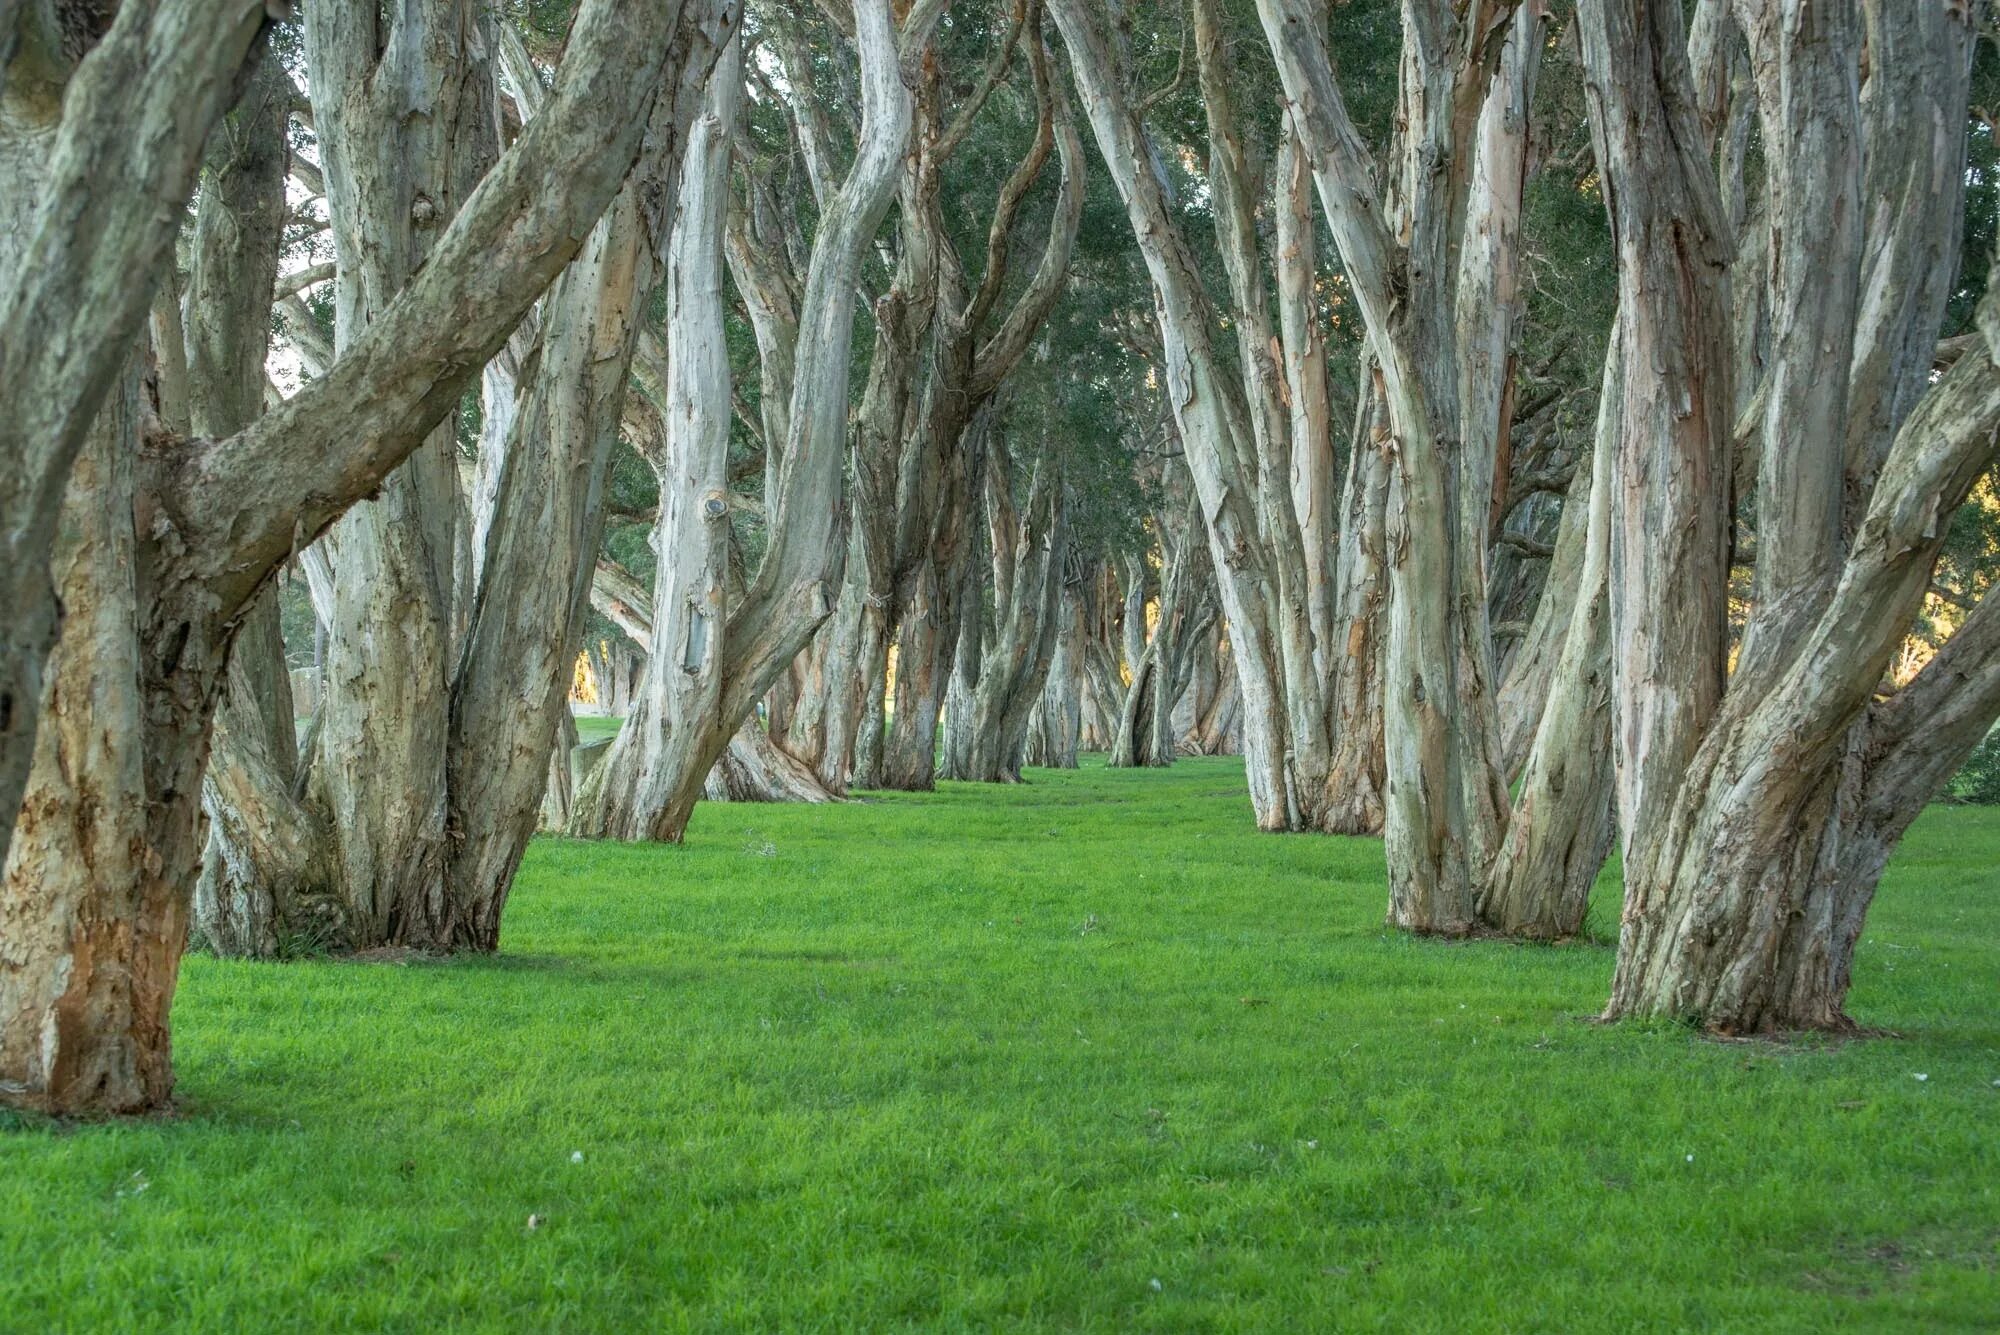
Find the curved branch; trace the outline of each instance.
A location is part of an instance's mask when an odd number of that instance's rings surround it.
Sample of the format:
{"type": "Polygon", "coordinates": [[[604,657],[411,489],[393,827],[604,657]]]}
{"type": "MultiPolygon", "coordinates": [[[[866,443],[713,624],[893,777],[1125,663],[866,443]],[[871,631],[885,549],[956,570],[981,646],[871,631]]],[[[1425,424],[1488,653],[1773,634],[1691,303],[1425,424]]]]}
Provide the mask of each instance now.
{"type": "Polygon", "coordinates": [[[533,303],[581,246],[637,158],[648,129],[659,90],[672,84],[666,69],[681,5],[622,7],[609,0],[587,0],[572,34],[562,73],[547,104],[484,178],[437,243],[424,267],[319,380],[239,434],[219,442],[194,442],[162,459],[156,495],[168,509],[191,568],[224,610],[240,607],[289,554],[325,530],[349,505],[370,493],[448,412],[533,303]]]}
{"type": "MultiPolygon", "coordinates": [[[[979,112],[1011,68],[1013,56],[1024,28],[1028,25],[1030,11],[1038,25],[1040,14],[1039,0],[1014,0],[1013,10],[1006,34],[991,56],[974,91],[960,108],[949,125],[932,146],[931,155],[934,162],[941,163],[949,159],[968,137],[979,112]]],[[[1037,76],[1038,93],[1042,79],[1037,76]]]]}
{"type": "MultiPolygon", "coordinates": [[[[1081,221],[1085,189],[1085,161],[1082,144],[1068,106],[1067,92],[1057,91],[1055,127],[1061,165],[1060,194],[1051,218],[1047,239],[1035,273],[998,330],[978,349],[971,382],[971,392],[976,396],[991,394],[1024,354],[1031,339],[1057,301],[1066,283],[1071,254],[1081,221]]],[[[993,250],[989,245],[989,269],[993,250]]]]}

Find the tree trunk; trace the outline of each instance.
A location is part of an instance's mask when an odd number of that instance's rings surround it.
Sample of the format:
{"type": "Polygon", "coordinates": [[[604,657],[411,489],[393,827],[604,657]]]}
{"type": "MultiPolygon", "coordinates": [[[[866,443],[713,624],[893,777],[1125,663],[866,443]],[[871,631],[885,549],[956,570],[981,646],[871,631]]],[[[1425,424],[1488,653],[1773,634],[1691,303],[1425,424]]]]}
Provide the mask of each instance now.
{"type": "Polygon", "coordinates": [[[1059,635],[1059,611],[1068,536],[1059,463],[1044,440],[1023,504],[1018,507],[1011,493],[1016,481],[1011,448],[998,431],[989,445],[986,496],[994,605],[989,634],[961,642],[961,662],[977,666],[966,675],[960,713],[947,728],[942,777],[979,782],[1019,782],[1029,720],[1043,692],[1059,635]],[[974,645],[976,657],[964,651],[974,645]]]}
{"type": "Polygon", "coordinates": [[[45,1112],[136,1111],[160,1102],[171,1086],[164,1036],[184,927],[182,903],[162,884],[157,858],[146,842],[146,785],[136,599],[127,573],[134,558],[131,463],[139,442],[137,374],[129,370],[109,399],[71,471],[54,564],[65,613],[61,637],[49,661],[34,770],[13,832],[0,904],[0,1100],[45,1112]],[[143,939],[132,939],[135,922],[151,929],[143,939]]]}
{"type": "Polygon", "coordinates": [[[774,743],[755,718],[746,720],[706,778],[705,796],[716,801],[822,803],[838,800],[822,783],[814,771],[774,743]]]}
{"type": "MultiPolygon", "coordinates": [[[[273,584],[255,597],[237,635],[222,701],[218,707],[203,803],[211,828],[194,902],[194,931],[209,948],[221,954],[275,955],[297,944],[338,940],[338,915],[328,898],[331,882],[322,844],[326,832],[300,802],[295,711],[273,584]]],[[[208,180],[195,215],[183,338],[188,431],[220,438],[246,427],[261,414],[273,292],[286,213],[287,118],[295,90],[277,59],[264,59],[237,106],[211,137],[208,180]]]]}
{"type": "Polygon", "coordinates": [[[538,293],[562,268],[635,159],[676,18],[651,10],[613,22],[602,0],[585,0],[550,102],[473,196],[404,295],[320,378],[248,427],[221,440],[186,440],[150,428],[146,449],[137,450],[129,397],[99,417],[104,439],[124,442],[72,492],[63,523],[73,636],[47,709],[46,800],[23,825],[7,872],[0,991],[0,1100],[64,1112],[130,1112],[165,1104],[172,1079],[167,1018],[203,846],[199,806],[208,735],[234,634],[250,603],[297,549],[373,488],[443,417],[538,293]],[[77,706],[94,697],[86,731],[77,706]]]}
{"type": "MultiPolygon", "coordinates": [[[[1154,517],[1162,551],[1157,612],[1150,636],[1132,665],[1132,675],[1107,763],[1111,767],[1164,767],[1172,764],[1178,752],[1175,712],[1192,679],[1197,644],[1215,623],[1214,586],[1200,532],[1200,516],[1192,490],[1182,487],[1185,497],[1178,526],[1169,523],[1167,511],[1154,517]]],[[[1143,604],[1135,613],[1128,605],[1128,625],[1145,623],[1143,604]]],[[[1142,587],[1143,562],[1135,567],[1134,587],[1142,587]]]]}
{"type": "Polygon", "coordinates": [[[1579,521],[1583,534],[1581,564],[1555,668],[1546,679],[1546,695],[1511,810],[1507,830],[1482,889],[1478,912],[1485,926],[1508,935],[1541,940],[1563,940],[1582,931],[1591,892],[1615,834],[1612,818],[1613,773],[1608,589],[1612,501],[1622,397],[1622,373],[1615,331],[1605,370],[1593,458],[1579,473],[1587,479],[1588,503],[1579,521]]]}
{"type": "MultiPolygon", "coordinates": [[[[1309,825],[1316,813],[1300,809],[1287,760],[1294,716],[1321,728],[1311,701],[1288,697],[1281,619],[1297,611],[1298,630],[1305,620],[1303,602],[1288,608],[1262,541],[1256,494],[1258,473],[1242,391],[1224,376],[1211,331],[1211,309],[1196,260],[1182,236],[1151,165],[1146,136],[1125,95],[1101,18],[1076,0],[1052,0],[1049,6],[1070,52],[1072,73],[1100,149],[1126,210],[1154,287],[1162,348],[1163,382],[1196,485],[1243,693],[1246,775],[1259,828],[1277,830],[1309,825]]],[[[1288,487],[1288,474],[1279,472],[1275,483],[1288,487]]]]}
{"type": "MultiPolygon", "coordinates": [[[[1863,12],[1854,4],[1816,7],[1811,16],[1775,3],[1742,10],[1768,142],[1784,145],[1784,190],[1772,195],[1767,263],[1771,366],[1759,391],[1757,597],[1728,694],[1695,717],[1658,683],[1621,679],[1619,708],[1652,727],[1621,725],[1621,745],[1667,738],[1689,754],[1677,769],[1653,753],[1635,777],[1621,774],[1621,803],[1636,804],[1638,828],[1627,833],[1627,906],[1607,1017],[1671,1014],[1726,1032],[1849,1027],[1843,1008],[1855,944],[1887,849],[1943,776],[1937,763],[1971,744],[1932,730],[1934,719],[1970,738],[2000,701],[1982,673],[1966,670],[1990,641],[1984,600],[1959,630],[1973,637],[1940,677],[1927,670],[1899,694],[1870,705],[1927,589],[1949,516],[1993,460],[2000,394],[1994,343],[2000,305],[1990,291],[1978,312],[1982,344],[1937,380],[1905,348],[1934,344],[1944,284],[1857,297],[1860,274],[1910,273],[1909,258],[1938,252],[1938,235],[1888,211],[1855,207],[1857,193],[1900,199],[1908,163],[1951,195],[1963,179],[1962,138],[1940,127],[1962,124],[1971,32],[1964,14],[1926,7],[1866,6],[1869,97],[1859,100],[1863,12]]],[[[1728,419],[1704,408],[1677,432],[1662,425],[1704,382],[1711,299],[1685,314],[1694,332],[1675,339],[1680,312],[1632,243],[1644,235],[1713,236],[1711,204],[1699,188],[1704,161],[1662,164],[1651,130],[1692,101],[1677,22],[1605,0],[1583,29],[1590,68],[1656,68],[1658,84],[1592,93],[1620,241],[1622,295],[1652,294],[1650,328],[1696,372],[1635,397],[1635,343],[1628,333],[1625,488],[1656,513],[1671,502],[1660,480],[1726,454],[1728,419]]],[[[1644,629],[1677,592],[1683,566],[1634,564],[1612,587],[1612,609],[1644,629]]],[[[1721,619],[1719,578],[1706,577],[1707,603],[1677,598],[1677,624],[1721,619]]],[[[1955,205],[1931,221],[1955,228],[1955,205]]],[[[1637,524],[1615,539],[1635,548],[1637,524]]]]}
{"type": "MultiPolygon", "coordinates": [[[[896,28],[885,0],[857,6],[865,110],[861,141],[848,179],[823,212],[803,297],[787,435],[775,489],[767,497],[771,520],[767,552],[744,598],[725,607],[726,524],[727,363],[720,318],[721,191],[726,178],[727,148],[716,153],[714,227],[689,240],[688,277],[676,282],[675,329],[668,342],[676,394],[668,413],[672,486],[662,498],[662,523],[679,516],[661,536],[661,570],[677,583],[655,602],[656,642],[641,710],[623,728],[601,773],[601,792],[587,793],[577,832],[626,839],[679,840],[708,772],[760,700],[833,610],[834,587],[843,553],[836,515],[846,418],[853,289],[862,253],[887,210],[911,125],[909,96],[900,79],[896,28]],[[691,312],[711,294],[714,319],[699,323],[691,312]]],[[[911,30],[902,37],[921,46],[929,34],[911,30]]]]}
{"type": "Polygon", "coordinates": [[[132,355],[132,344],[145,324],[162,264],[170,256],[209,130],[231,100],[233,77],[266,21],[260,0],[162,0],[154,5],[90,6],[72,3],[24,5],[0,38],[5,80],[0,105],[0,375],[11,405],[0,421],[0,597],[8,613],[0,622],[0,859],[4,861],[34,757],[45,662],[55,646],[63,613],[50,571],[65,484],[72,463],[132,355]]]}
{"type": "MultiPolygon", "coordinates": [[[[447,423],[385,482],[380,498],[355,506],[324,540],[334,573],[322,718],[308,792],[334,842],[333,859],[353,943],[444,948],[454,943],[447,885],[446,786],[451,678],[456,656],[455,560],[461,506],[453,426],[447,423]]],[[[400,291],[498,150],[498,114],[488,53],[494,48],[491,18],[464,0],[412,9],[404,39],[382,49],[374,13],[340,6],[308,8],[305,19],[310,90],[322,152],[336,261],[334,346],[341,356],[400,291]]]]}
{"type": "Polygon", "coordinates": [[[1031,716],[1022,763],[1045,768],[1077,769],[1081,728],[1084,627],[1083,608],[1077,596],[1078,581],[1073,574],[1067,581],[1059,608],[1059,628],[1045,686],[1031,716]]]}
{"type": "MultiPolygon", "coordinates": [[[[963,619],[978,613],[959,604],[973,560],[973,537],[994,395],[1021,360],[1062,292],[1084,204],[1084,157],[1065,94],[1055,85],[1035,6],[1017,11],[1015,32],[1024,31],[1038,110],[1036,135],[1023,159],[1000,186],[988,228],[984,272],[968,294],[963,267],[939,209],[935,180],[923,194],[924,208],[905,210],[905,225],[920,227],[922,253],[936,256],[934,332],[929,356],[917,365],[928,378],[902,401],[909,418],[895,466],[895,511],[887,617],[896,663],[895,700],[873,778],[884,787],[922,792],[933,787],[940,716],[963,619]],[[1060,160],[1061,179],[1042,251],[1013,304],[1001,314],[1000,300],[1010,283],[1012,228],[1051,155],[1060,160]]],[[[995,53],[975,94],[933,144],[928,164],[933,173],[965,139],[977,108],[1002,73],[1010,46],[995,53]]],[[[886,484],[858,468],[857,492],[880,491],[886,484]]],[[[871,564],[886,553],[871,545],[871,564]]]]}
{"type": "Polygon", "coordinates": [[[988,438],[995,409],[988,403],[966,423],[956,448],[936,459],[919,459],[921,480],[909,505],[899,501],[899,513],[919,515],[922,495],[936,497],[936,513],[923,523],[923,548],[898,576],[896,599],[894,707],[882,747],[879,786],[899,791],[931,791],[938,767],[939,727],[964,618],[978,618],[981,609],[965,605],[964,593],[977,559],[969,507],[982,486],[988,438]]]}

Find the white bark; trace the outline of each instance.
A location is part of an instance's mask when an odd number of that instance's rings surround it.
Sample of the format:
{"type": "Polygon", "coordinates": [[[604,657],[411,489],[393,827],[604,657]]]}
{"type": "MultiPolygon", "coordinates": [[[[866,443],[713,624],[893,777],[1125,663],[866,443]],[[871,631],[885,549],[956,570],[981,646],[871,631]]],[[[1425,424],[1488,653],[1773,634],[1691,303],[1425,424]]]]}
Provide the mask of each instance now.
{"type": "Polygon", "coordinates": [[[1048,6],[1065,39],[1080,97],[1103,157],[1123,202],[1154,286],[1163,352],[1163,379],[1207,522],[1208,538],[1243,692],[1246,771],[1259,828],[1286,829],[1298,822],[1298,800],[1286,763],[1289,718],[1277,620],[1284,606],[1259,535],[1255,465],[1246,448],[1251,429],[1241,421],[1241,393],[1224,382],[1212,340],[1210,308],[1198,271],[1149,163],[1143,130],[1127,101],[1101,21],[1077,0],[1056,0],[1048,6]]]}
{"type": "MultiPolygon", "coordinates": [[[[863,253],[887,209],[909,133],[911,111],[897,52],[897,33],[886,0],[871,0],[856,7],[864,105],[861,139],[849,174],[822,214],[801,303],[788,427],[769,510],[769,544],[748,591],[734,606],[725,606],[719,568],[709,564],[698,591],[671,609],[656,603],[662,648],[648,669],[656,683],[667,673],[693,671],[704,707],[664,746],[628,723],[607,762],[596,807],[581,812],[579,830],[626,839],[679,839],[708,772],[741,724],[831,611],[842,552],[837,521],[853,317],[852,294],[863,253]]],[[[694,404],[727,428],[728,394],[694,404]]],[[[928,33],[905,29],[904,38],[922,41],[928,33]]],[[[705,516],[711,498],[698,498],[705,516]]],[[[714,246],[722,240],[718,216],[714,246]]]]}

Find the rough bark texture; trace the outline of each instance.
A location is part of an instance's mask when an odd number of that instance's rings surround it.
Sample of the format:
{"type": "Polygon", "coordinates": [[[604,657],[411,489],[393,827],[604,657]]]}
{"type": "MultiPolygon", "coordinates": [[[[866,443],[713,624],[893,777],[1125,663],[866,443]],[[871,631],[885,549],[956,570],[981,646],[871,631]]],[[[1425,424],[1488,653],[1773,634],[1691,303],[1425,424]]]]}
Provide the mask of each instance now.
{"type": "Polygon", "coordinates": [[[974,674],[946,722],[942,777],[983,782],[1019,782],[1030,719],[1041,698],[1062,626],[1059,615],[1068,540],[1060,462],[1044,440],[1021,501],[1012,494],[1019,481],[1012,446],[1001,432],[990,442],[985,480],[992,603],[990,618],[974,607],[967,612],[983,619],[982,633],[976,637],[977,658],[966,656],[974,674]]]}
{"type": "MultiPolygon", "coordinates": [[[[209,948],[223,954],[273,955],[300,941],[332,936],[323,828],[300,801],[295,711],[273,584],[255,596],[230,651],[228,681],[217,711],[202,807],[212,824],[194,902],[193,930],[209,948]]],[[[213,133],[202,197],[196,213],[185,303],[185,430],[211,439],[248,427],[262,411],[272,296],[286,214],[287,116],[296,92],[276,58],[266,58],[237,106],[213,133]]],[[[181,327],[182,311],[175,309],[171,325],[181,327]]]]}
{"type": "MultiPolygon", "coordinates": [[[[1157,767],[1171,765],[1179,749],[1175,723],[1177,707],[1191,685],[1197,649],[1216,621],[1215,591],[1195,496],[1187,491],[1179,524],[1172,524],[1165,513],[1155,519],[1162,549],[1157,614],[1143,650],[1129,665],[1131,678],[1106,762],[1111,767],[1157,767]]],[[[1139,582],[1143,566],[1136,563],[1134,582],[1139,582]]],[[[1133,620],[1144,623],[1143,607],[1133,620]]]]}
{"type": "MultiPolygon", "coordinates": [[[[1000,184],[988,228],[983,270],[972,284],[937,207],[937,182],[928,185],[922,213],[906,212],[905,223],[922,227],[921,251],[937,264],[929,355],[901,363],[922,380],[902,395],[904,427],[872,460],[857,460],[857,532],[874,536],[863,553],[871,572],[886,566],[888,580],[871,585],[871,596],[883,602],[883,641],[868,645],[870,677],[884,676],[891,640],[895,656],[895,697],[876,762],[863,768],[880,787],[928,791],[934,780],[939,719],[963,620],[977,611],[960,603],[972,565],[993,397],[1026,353],[1031,340],[1063,291],[1084,205],[1084,156],[1065,92],[1057,85],[1040,31],[1040,7],[1029,3],[1017,16],[1033,80],[1038,115],[1036,133],[1024,157],[1000,184]],[[1013,228],[1052,155],[1059,161],[1060,179],[1044,242],[1011,307],[1000,302],[1012,278],[1013,228]],[[894,497],[893,520],[886,533],[865,528],[869,495],[894,497]]],[[[998,51],[976,92],[939,136],[928,158],[933,173],[963,140],[985,94],[1005,70],[998,51]]]]}
{"type": "Polygon", "coordinates": [[[1372,382],[1393,447],[1385,533],[1390,589],[1383,642],[1384,812],[1392,924],[1419,931],[1458,935],[1473,927],[1475,893],[1506,821],[1506,795],[1496,763],[1491,642],[1486,622],[1485,556],[1497,442],[1506,435],[1507,381],[1503,365],[1512,323],[1511,249],[1520,175],[1519,128],[1509,124],[1532,72],[1532,40],[1513,63],[1502,59],[1506,5],[1406,4],[1397,145],[1380,188],[1334,77],[1318,7],[1307,0],[1259,0],[1258,8],[1374,357],[1372,382]],[[1459,258],[1468,247],[1484,259],[1466,261],[1482,283],[1461,287],[1459,258]]]}
{"type": "Polygon", "coordinates": [[[54,1112],[137,1111],[169,1082],[164,1036],[185,904],[162,879],[157,855],[144,842],[147,777],[138,738],[143,734],[136,597],[128,576],[135,545],[130,516],[132,465],[139,433],[138,376],[130,368],[107,398],[69,477],[53,566],[66,615],[45,681],[35,759],[0,891],[0,1102],[54,1112]]]}
{"type": "Polygon", "coordinates": [[[21,7],[0,33],[5,82],[0,95],[0,378],[7,389],[10,410],[0,418],[0,603],[9,610],[0,627],[0,859],[4,861],[33,757],[44,669],[62,618],[50,567],[68,471],[146,321],[158,275],[172,247],[210,129],[232,98],[232,79],[264,22],[263,0],[133,0],[114,7],[60,0],[21,7]]]}
{"type": "Polygon", "coordinates": [[[321,379],[244,430],[213,442],[148,432],[142,451],[117,406],[99,420],[103,437],[128,443],[70,495],[64,516],[77,648],[52,682],[45,717],[53,722],[36,815],[16,827],[38,865],[30,871],[10,854],[0,989],[0,1099],[61,1112],[128,1112],[164,1105],[172,1087],[168,1016],[203,846],[198,804],[209,730],[233,637],[248,605],[293,551],[369,491],[431,431],[588,232],[636,158],[652,90],[660,86],[675,15],[651,10],[614,17],[603,0],[585,0],[552,97],[472,196],[406,291],[321,379]],[[64,874],[51,877],[51,849],[81,837],[123,853],[59,858],[64,874]],[[77,706],[100,689],[111,693],[86,715],[77,706]],[[136,713],[127,726],[108,726],[121,709],[136,713]]]}
{"type": "Polygon", "coordinates": [[[1023,755],[1023,765],[1051,768],[1077,769],[1081,731],[1085,629],[1084,606],[1078,595],[1084,577],[1073,555],[1068,561],[1058,614],[1055,646],[1043,691],[1031,714],[1023,755]]]}
{"type": "Polygon", "coordinates": [[[1590,894],[1614,838],[1611,691],[1608,588],[1612,503],[1622,399],[1622,369],[1615,340],[1606,365],[1595,448],[1587,471],[1587,503],[1578,521],[1583,551],[1557,659],[1548,677],[1538,725],[1520,775],[1505,835],[1482,888],[1478,911],[1485,926],[1509,935],[1550,940],[1572,937],[1582,930],[1590,894]]]}
{"type": "MultiPolygon", "coordinates": [[[[1725,1032],[1842,1027],[1851,960],[1886,852],[1999,702],[1977,662],[1991,631],[1984,600],[1946,651],[1902,691],[1872,702],[1921,602],[1950,516],[1991,461],[2000,420],[1999,310],[1990,291],[1979,312],[1979,343],[1937,381],[1908,348],[1934,345],[1945,283],[1914,278],[1957,225],[1965,93],[1971,35],[1965,14],[1948,7],[1774,2],[1738,7],[1767,139],[1787,146],[1765,233],[1769,363],[1757,395],[1758,547],[1752,606],[1740,662],[1726,696],[1674,694],[1675,678],[1621,681],[1621,751],[1634,751],[1620,784],[1638,827],[1628,834],[1626,911],[1608,1015],[1673,1014],[1725,1032]],[[1851,204],[1858,195],[1908,205],[1905,214],[1851,204]]],[[[1693,99],[1676,19],[1608,1],[1587,11],[1585,54],[1593,69],[1654,67],[1656,81],[1594,92],[1627,303],[1643,294],[1658,315],[1660,277],[1624,248],[1644,228],[1679,239],[1714,234],[1698,161],[1669,166],[1646,156],[1646,126],[1672,123],[1685,144],[1693,99]]],[[[1671,480],[1726,456],[1728,419],[1662,376],[1650,397],[1633,395],[1642,345],[1626,337],[1628,440],[1620,490],[1654,511],[1672,502],[1671,480]],[[1662,429],[1675,406],[1685,426],[1662,429]]],[[[1720,618],[1722,592],[1708,566],[1636,563],[1620,574],[1614,545],[1613,613],[1647,629],[1676,595],[1682,624],[1720,618]]],[[[1669,373],[1709,357],[1713,284],[1695,288],[1694,331],[1678,338],[1674,311],[1648,329],[1682,357],[1669,373]]]]}
{"type": "MultiPolygon", "coordinates": [[[[912,115],[898,56],[896,28],[885,0],[856,7],[858,47],[862,58],[863,124],[855,160],[839,191],[826,202],[803,290],[787,429],[774,486],[768,491],[769,537],[765,556],[741,601],[725,606],[722,572],[709,563],[692,569],[712,571],[698,595],[669,606],[656,603],[662,649],[649,664],[651,697],[663,693],[666,673],[692,673],[700,709],[685,713],[687,726],[665,739],[666,700],[656,698],[661,725],[623,728],[602,771],[601,791],[587,792],[576,823],[577,832],[624,839],[679,840],[709,772],[741,725],[831,612],[843,553],[838,517],[853,317],[852,296],[860,261],[892,199],[912,115]]],[[[729,410],[727,393],[690,402],[693,411],[715,417],[726,431],[729,410]]],[[[921,48],[935,9],[914,14],[903,38],[921,48]]],[[[705,517],[716,497],[698,498],[705,517]]],[[[712,244],[719,259],[720,216],[712,244]]]]}
{"type": "MultiPolygon", "coordinates": [[[[455,928],[447,892],[446,780],[452,675],[463,629],[458,537],[463,508],[453,428],[447,421],[386,480],[379,497],[354,506],[322,541],[334,573],[321,721],[310,777],[310,798],[333,841],[332,854],[349,934],[356,945],[446,946],[455,928]]],[[[305,12],[309,89],[321,143],[335,256],[335,352],[342,357],[404,288],[498,151],[498,106],[491,64],[494,42],[491,17],[469,0],[439,0],[410,7],[400,20],[400,41],[384,45],[377,13],[357,6],[312,6],[305,12]]]]}
{"type": "Polygon", "coordinates": [[[1281,512],[1257,504],[1258,466],[1242,388],[1224,373],[1214,343],[1212,310],[1198,268],[1152,168],[1146,134],[1124,90],[1104,25],[1088,5],[1058,0],[1048,6],[1064,37],[1081,100],[1154,285],[1162,354],[1162,379],[1201,501],[1223,611],[1229,626],[1244,702],[1244,748],[1250,793],[1260,828],[1278,830],[1313,824],[1318,812],[1301,809],[1302,798],[1288,762],[1295,718],[1313,735],[1325,727],[1324,712],[1314,700],[1289,691],[1284,664],[1311,658],[1303,578],[1296,583],[1297,601],[1287,602],[1260,531],[1266,518],[1297,531],[1287,472],[1277,472],[1272,485],[1286,490],[1281,512]]]}

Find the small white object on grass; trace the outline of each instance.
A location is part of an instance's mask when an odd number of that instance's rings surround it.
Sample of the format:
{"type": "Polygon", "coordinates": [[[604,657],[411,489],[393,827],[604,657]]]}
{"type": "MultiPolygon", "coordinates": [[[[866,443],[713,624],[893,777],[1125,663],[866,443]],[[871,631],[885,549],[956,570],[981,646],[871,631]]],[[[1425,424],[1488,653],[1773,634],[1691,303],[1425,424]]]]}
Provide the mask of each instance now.
{"type": "Polygon", "coordinates": [[[1155,1292],[1160,1292],[1163,1288],[1161,1281],[1157,1278],[1152,1278],[1149,1283],[1151,1289],[1155,1292]]]}
{"type": "Polygon", "coordinates": [[[544,1216],[536,1213],[531,1213],[528,1218],[526,1227],[530,1231],[536,1231],[546,1222],[544,1216]]]}
{"type": "Polygon", "coordinates": [[[1691,1152],[1685,1156],[1687,1162],[1692,1163],[1695,1157],[1691,1152]]]}
{"type": "Polygon", "coordinates": [[[1927,1082],[1928,1078],[1928,1073],[1913,1073],[1913,1078],[1919,1082],[1927,1082]]]}
{"type": "Polygon", "coordinates": [[[584,1153],[580,1149],[573,1151],[570,1157],[572,1163],[581,1164],[584,1160],[584,1153]]]}

